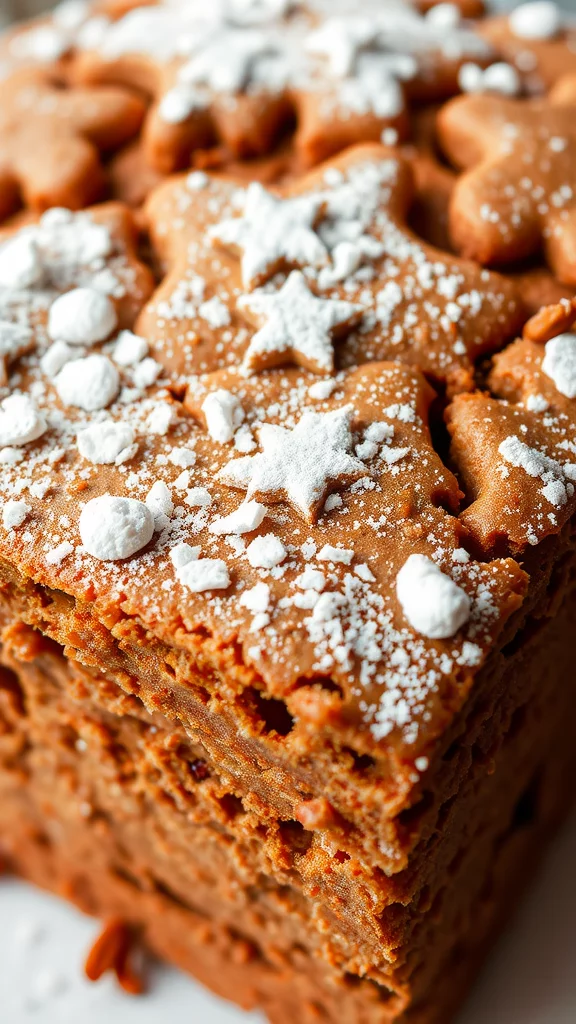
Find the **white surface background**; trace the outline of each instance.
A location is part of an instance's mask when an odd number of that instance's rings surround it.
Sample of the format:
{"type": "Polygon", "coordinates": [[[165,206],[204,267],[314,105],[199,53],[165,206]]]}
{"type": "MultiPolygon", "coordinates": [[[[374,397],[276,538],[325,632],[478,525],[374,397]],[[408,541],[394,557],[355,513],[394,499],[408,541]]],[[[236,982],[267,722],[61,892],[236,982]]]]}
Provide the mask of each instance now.
{"type": "MultiPolygon", "coordinates": [[[[258,1014],[247,1015],[218,1000],[175,971],[153,966],[149,974],[149,992],[143,997],[124,996],[110,977],[93,986],[82,979],[82,963],[87,950],[98,932],[98,925],[55,899],[9,879],[0,879],[0,1023],[5,1024],[159,1024],[177,1019],[186,1024],[264,1024],[258,1014]]],[[[574,815],[552,849],[541,872],[514,923],[494,953],[458,1024],[576,1024],[576,819],[574,815]]]]}

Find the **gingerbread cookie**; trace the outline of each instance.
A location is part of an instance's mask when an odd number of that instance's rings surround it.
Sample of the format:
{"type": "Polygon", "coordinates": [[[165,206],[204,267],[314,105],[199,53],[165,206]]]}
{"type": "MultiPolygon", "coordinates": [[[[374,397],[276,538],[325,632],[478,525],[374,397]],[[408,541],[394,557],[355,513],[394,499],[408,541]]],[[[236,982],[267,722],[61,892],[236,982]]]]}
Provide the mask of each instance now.
{"type": "Polygon", "coordinates": [[[108,26],[97,44],[76,61],[75,72],[80,82],[120,82],[146,91],[155,98],[145,129],[145,154],[155,168],[165,173],[188,164],[193,151],[221,143],[235,156],[243,158],[268,152],[287,125],[297,120],[296,146],[304,163],[310,165],[355,142],[379,139],[385,128],[406,134],[405,94],[428,99],[456,92],[458,71],[464,60],[490,61],[492,50],[476,33],[460,22],[457,8],[444,5],[422,15],[409,6],[398,6],[383,14],[371,9],[366,16],[347,3],[334,16],[303,4],[269,2],[264,4],[229,3],[210,15],[187,5],[159,4],[136,9],[108,26]]]}
{"type": "Polygon", "coordinates": [[[417,366],[451,391],[471,387],[475,359],[499,347],[518,327],[524,316],[513,285],[470,264],[442,253],[420,242],[404,223],[413,188],[409,166],[394,152],[378,146],[357,147],[284,190],[272,192],[255,183],[247,188],[197,171],[164,184],[151,196],[145,212],[155,248],[169,273],[139,320],[139,330],[149,339],[154,355],[174,378],[241,362],[248,373],[266,366],[294,361],[328,375],[335,368],[389,357],[417,366]],[[307,309],[310,321],[301,324],[298,309],[307,309]]]}
{"type": "Polygon", "coordinates": [[[100,197],[104,187],[104,176],[100,155],[115,149],[136,134],[142,122],[145,106],[137,96],[115,87],[66,88],[60,77],[45,70],[19,71],[2,83],[2,102],[0,108],[0,218],[8,216],[22,199],[25,205],[37,211],[53,206],[66,206],[73,209],[81,208],[100,197]]]}
{"type": "Polygon", "coordinates": [[[451,236],[460,252],[485,264],[504,264],[533,254],[542,247],[550,267],[562,283],[570,285],[576,282],[576,250],[572,239],[576,205],[574,201],[576,138],[574,119],[576,111],[576,80],[560,86],[558,96],[553,92],[548,100],[517,100],[484,96],[463,97],[450,102],[440,112],[438,119],[439,138],[447,157],[467,171],[456,184],[452,198],[450,216],[451,236]]]}
{"type": "Polygon", "coordinates": [[[488,383],[495,398],[479,393],[457,397],[447,413],[452,440],[452,458],[472,502],[460,516],[484,551],[490,553],[508,551],[518,555],[526,548],[559,531],[569,520],[576,507],[576,334],[569,333],[576,318],[576,303],[566,301],[542,311],[528,323],[524,337],[495,357],[488,383]]]}
{"type": "Polygon", "coordinates": [[[488,19],[480,23],[478,30],[502,57],[507,62],[515,67],[527,90],[533,94],[540,94],[551,88],[564,74],[576,72],[576,30],[567,12],[550,0],[531,0],[518,6],[508,15],[488,19]]]}

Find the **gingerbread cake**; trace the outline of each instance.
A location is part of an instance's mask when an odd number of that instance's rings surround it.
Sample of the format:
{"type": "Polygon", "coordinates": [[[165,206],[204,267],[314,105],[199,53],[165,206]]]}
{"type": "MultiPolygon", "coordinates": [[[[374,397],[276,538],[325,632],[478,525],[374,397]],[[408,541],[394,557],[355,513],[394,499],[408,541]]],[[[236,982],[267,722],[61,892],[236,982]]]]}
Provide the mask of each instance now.
{"type": "Polygon", "coordinates": [[[207,14],[199,3],[96,2],[69,3],[0,37],[0,535],[0,857],[4,867],[62,895],[110,924],[87,969],[92,978],[121,958],[126,988],[140,987],[125,965],[128,932],[238,1005],[263,1009],[272,1024],[448,1024],[571,801],[576,754],[570,632],[576,610],[576,307],[574,74],[548,76],[550,46],[570,61],[571,31],[551,2],[524,4],[508,18],[483,17],[481,5],[224,0],[207,14]],[[534,48],[534,61],[514,58],[516,35],[534,48]]]}

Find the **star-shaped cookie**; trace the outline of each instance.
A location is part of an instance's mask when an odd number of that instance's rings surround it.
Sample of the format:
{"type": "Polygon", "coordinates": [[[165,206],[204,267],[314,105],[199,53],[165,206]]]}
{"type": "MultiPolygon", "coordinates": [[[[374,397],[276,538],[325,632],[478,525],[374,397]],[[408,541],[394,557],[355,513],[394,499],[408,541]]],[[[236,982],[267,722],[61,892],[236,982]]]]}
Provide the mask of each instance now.
{"type": "Polygon", "coordinates": [[[279,290],[272,293],[261,289],[246,296],[241,307],[261,326],[251,340],[243,360],[243,366],[248,372],[281,364],[288,357],[292,362],[319,373],[328,373],[334,370],[334,357],[333,338],[338,335],[342,336],[362,320],[362,306],[341,300],[317,298],[309,289],[301,272],[293,271],[279,290]]]}
{"type": "MultiPolygon", "coordinates": [[[[351,303],[364,311],[357,327],[349,317],[342,323],[346,338],[335,338],[335,366],[352,365],[388,357],[418,366],[452,392],[470,386],[475,360],[514,335],[523,317],[515,287],[505,280],[422,243],[405,225],[413,184],[408,166],[397,154],[376,145],[354,149],[290,187],[272,192],[254,184],[247,189],[227,180],[195,172],[161,186],[150,199],[145,210],[153,241],[168,273],[139,322],[139,330],[149,338],[155,356],[175,377],[241,363],[254,340],[254,326],[248,314],[254,289],[266,286],[267,295],[280,292],[290,271],[299,270],[310,293],[320,300],[351,303]]],[[[276,353],[272,358],[269,344],[256,363],[253,347],[249,359],[252,372],[278,361],[289,362],[295,346],[287,347],[284,332],[275,332],[276,353]]],[[[291,329],[304,335],[295,315],[291,329]]]]}

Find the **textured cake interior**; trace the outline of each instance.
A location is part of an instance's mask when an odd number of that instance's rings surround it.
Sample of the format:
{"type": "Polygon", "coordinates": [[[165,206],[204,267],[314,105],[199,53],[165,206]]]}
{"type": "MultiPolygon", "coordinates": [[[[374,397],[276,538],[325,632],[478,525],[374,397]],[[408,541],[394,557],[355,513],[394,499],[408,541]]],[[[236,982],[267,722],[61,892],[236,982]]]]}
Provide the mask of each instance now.
{"type": "MultiPolygon", "coordinates": [[[[160,687],[151,674],[120,671],[120,653],[107,655],[107,671],[98,668],[94,652],[79,645],[79,611],[72,602],[3,571],[3,620],[0,831],[2,854],[19,873],[70,898],[87,911],[104,917],[117,913],[142,929],[147,945],[245,1006],[263,1006],[272,1021],[286,1024],[304,1011],[306,1020],[345,1020],[351,1024],[407,1020],[444,1022],[459,1002],[486,945],[535,862],[544,842],[569,803],[570,771],[576,761],[572,676],[565,637],[576,608],[570,537],[565,533],[542,568],[530,610],[515,619],[441,747],[426,788],[416,803],[399,811],[388,823],[398,841],[398,868],[390,868],[390,849],[384,848],[386,868],[362,848],[356,834],[377,837],[377,828],[363,819],[360,799],[352,823],[299,822],[299,802],[323,791],[314,768],[299,772],[295,749],[284,752],[291,730],[286,710],[247,694],[216,711],[209,679],[201,699],[197,679],[183,697],[181,680],[160,687]],[[230,732],[218,729],[215,714],[231,718],[230,732]]],[[[378,778],[378,763],[340,750],[328,785],[336,792],[340,775],[368,793],[389,782],[378,778]]]]}

